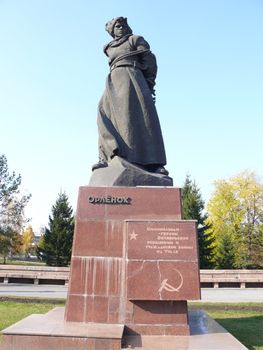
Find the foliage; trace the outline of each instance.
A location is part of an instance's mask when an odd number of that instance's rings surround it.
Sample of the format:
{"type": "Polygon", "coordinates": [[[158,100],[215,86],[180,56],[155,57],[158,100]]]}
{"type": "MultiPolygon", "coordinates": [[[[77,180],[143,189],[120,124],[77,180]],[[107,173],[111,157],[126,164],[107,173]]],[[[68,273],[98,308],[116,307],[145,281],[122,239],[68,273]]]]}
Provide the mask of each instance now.
{"type": "Polygon", "coordinates": [[[70,262],[72,245],[74,228],[74,217],[72,216],[73,210],[68,202],[68,198],[65,193],[60,193],[57,199],[55,204],[52,208],[52,214],[49,218],[49,228],[45,228],[45,232],[40,241],[37,250],[37,254],[40,259],[44,261],[47,265],[54,266],[67,266],[70,262]]]}
{"type": "Polygon", "coordinates": [[[20,191],[21,179],[20,175],[17,176],[14,172],[10,175],[8,171],[8,166],[6,157],[2,154],[0,157],[0,254],[4,256],[4,262],[5,262],[7,255],[17,251],[21,245],[21,238],[19,233],[26,220],[24,214],[24,209],[30,199],[30,195],[21,195],[20,191]]]}
{"type": "Polygon", "coordinates": [[[231,236],[227,233],[226,233],[219,239],[219,243],[217,251],[217,255],[216,266],[217,268],[226,269],[233,269],[235,266],[235,247],[231,236]]]}
{"type": "Polygon", "coordinates": [[[30,225],[23,231],[22,236],[22,247],[21,249],[22,251],[25,255],[25,257],[29,257],[29,255],[33,250],[34,234],[33,229],[31,225],[30,225]]]}
{"type": "Polygon", "coordinates": [[[205,222],[207,216],[204,212],[204,202],[202,199],[200,191],[195,182],[191,180],[189,175],[187,175],[185,181],[182,191],[182,205],[183,219],[187,220],[192,219],[197,220],[198,240],[199,248],[200,264],[200,268],[212,268],[213,250],[213,243],[214,239],[211,232],[208,232],[208,226],[205,222]]]}
{"type": "Polygon", "coordinates": [[[216,181],[215,185],[216,189],[208,204],[208,212],[209,216],[206,222],[211,225],[211,230],[214,235],[216,248],[215,261],[217,268],[222,268],[221,264],[222,250],[226,250],[225,254],[234,255],[233,267],[238,268],[263,268],[263,185],[257,179],[255,173],[246,171],[228,180],[224,180],[216,181]],[[229,246],[227,240],[232,243],[229,246]]]}
{"type": "Polygon", "coordinates": [[[21,247],[21,242],[19,233],[11,228],[12,227],[1,227],[0,230],[0,254],[3,256],[4,260],[4,264],[6,264],[6,260],[8,255],[10,254],[19,252],[21,247]]]}

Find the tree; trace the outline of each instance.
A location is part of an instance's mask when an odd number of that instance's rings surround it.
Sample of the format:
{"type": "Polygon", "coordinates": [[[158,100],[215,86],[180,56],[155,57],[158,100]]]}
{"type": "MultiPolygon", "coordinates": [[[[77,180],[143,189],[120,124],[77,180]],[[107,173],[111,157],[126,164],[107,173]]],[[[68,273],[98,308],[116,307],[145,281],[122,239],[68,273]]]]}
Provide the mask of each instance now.
{"type": "Polygon", "coordinates": [[[60,193],[57,199],[55,204],[52,208],[52,215],[49,216],[49,228],[45,228],[45,232],[43,236],[37,249],[37,254],[39,258],[46,262],[47,265],[54,266],[67,266],[70,262],[74,228],[74,217],[72,216],[73,210],[69,204],[67,195],[64,193],[60,193]]]}
{"type": "Polygon", "coordinates": [[[217,266],[220,266],[220,251],[222,251],[222,242],[229,238],[223,237],[228,235],[233,243],[235,256],[234,261],[234,267],[239,268],[258,268],[263,267],[263,186],[258,180],[254,172],[245,171],[227,180],[220,180],[215,182],[215,191],[208,204],[208,210],[209,216],[207,222],[212,225],[213,232],[215,239],[216,251],[215,260],[217,266]]]}
{"type": "Polygon", "coordinates": [[[4,258],[4,263],[6,263],[6,258],[8,254],[16,251],[20,245],[20,237],[19,233],[26,221],[24,214],[24,209],[32,195],[23,195],[20,193],[21,175],[17,176],[14,171],[10,176],[6,157],[2,154],[0,157],[0,253],[4,258]]]}
{"type": "Polygon", "coordinates": [[[233,269],[235,266],[235,247],[231,236],[227,233],[221,237],[219,247],[218,245],[216,264],[216,268],[227,269],[233,269]]]}
{"type": "Polygon", "coordinates": [[[29,257],[29,255],[33,248],[34,236],[34,234],[33,229],[31,225],[30,225],[23,231],[22,236],[22,249],[21,249],[25,255],[25,257],[29,257]]]}
{"type": "Polygon", "coordinates": [[[199,248],[200,264],[200,268],[209,268],[213,267],[213,245],[214,239],[212,233],[208,231],[209,226],[204,222],[207,218],[207,214],[204,213],[204,202],[202,199],[200,191],[195,182],[191,180],[189,175],[187,175],[185,181],[182,191],[182,205],[183,219],[187,220],[192,219],[197,220],[198,242],[199,248]]]}

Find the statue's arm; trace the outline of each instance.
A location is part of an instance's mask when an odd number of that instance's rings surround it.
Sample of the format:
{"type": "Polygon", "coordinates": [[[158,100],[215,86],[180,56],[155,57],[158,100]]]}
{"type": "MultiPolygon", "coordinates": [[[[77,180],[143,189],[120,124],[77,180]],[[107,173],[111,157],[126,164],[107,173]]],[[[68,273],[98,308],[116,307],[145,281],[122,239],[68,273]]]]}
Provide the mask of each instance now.
{"type": "Polygon", "coordinates": [[[143,73],[151,91],[154,96],[155,92],[154,89],[157,72],[157,64],[155,55],[150,51],[150,46],[146,40],[142,37],[133,35],[131,39],[133,40],[133,45],[136,51],[137,50],[143,50],[147,49],[148,51],[144,53],[139,55],[139,60],[142,65],[143,69],[143,73]]]}

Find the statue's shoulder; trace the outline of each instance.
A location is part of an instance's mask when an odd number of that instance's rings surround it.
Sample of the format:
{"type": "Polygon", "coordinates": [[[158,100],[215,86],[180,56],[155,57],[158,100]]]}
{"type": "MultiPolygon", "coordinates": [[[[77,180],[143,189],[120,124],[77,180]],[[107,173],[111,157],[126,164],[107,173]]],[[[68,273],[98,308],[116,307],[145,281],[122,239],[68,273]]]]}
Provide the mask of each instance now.
{"type": "Polygon", "coordinates": [[[129,42],[131,46],[134,50],[138,49],[139,46],[144,46],[145,48],[149,48],[149,44],[147,42],[142,36],[136,35],[131,35],[129,38],[129,42]]]}
{"type": "Polygon", "coordinates": [[[136,41],[140,40],[138,41],[143,40],[145,39],[143,37],[138,35],[133,35],[133,34],[129,36],[129,40],[131,41],[138,42],[136,41]]]}

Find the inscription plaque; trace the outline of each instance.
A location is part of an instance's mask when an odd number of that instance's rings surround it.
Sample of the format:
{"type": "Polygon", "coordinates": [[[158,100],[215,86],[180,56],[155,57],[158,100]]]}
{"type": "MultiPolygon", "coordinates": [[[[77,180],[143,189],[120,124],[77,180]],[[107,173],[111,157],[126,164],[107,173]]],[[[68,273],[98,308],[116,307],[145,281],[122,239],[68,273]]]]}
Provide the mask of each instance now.
{"type": "Polygon", "coordinates": [[[127,222],[128,259],[149,259],[172,260],[197,261],[196,242],[196,223],[193,221],[188,222],[178,221],[155,222],[151,221],[152,222],[127,222]]]}
{"type": "Polygon", "coordinates": [[[196,221],[179,221],[126,221],[127,267],[127,298],[131,300],[179,300],[200,299],[199,275],[199,271],[197,249],[196,221]]]}

